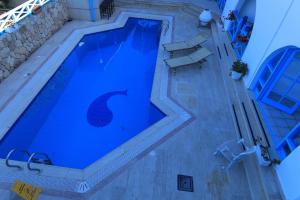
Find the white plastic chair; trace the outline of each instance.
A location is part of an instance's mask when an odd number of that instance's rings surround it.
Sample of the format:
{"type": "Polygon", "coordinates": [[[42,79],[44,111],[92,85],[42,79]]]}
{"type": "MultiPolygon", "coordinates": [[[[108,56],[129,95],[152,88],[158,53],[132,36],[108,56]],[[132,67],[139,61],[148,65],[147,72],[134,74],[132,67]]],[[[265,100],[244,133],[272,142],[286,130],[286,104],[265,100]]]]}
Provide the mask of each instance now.
{"type": "Polygon", "coordinates": [[[255,153],[256,153],[256,148],[255,146],[251,147],[246,146],[244,142],[244,139],[239,139],[241,140],[231,140],[224,143],[219,147],[217,149],[214,153],[215,156],[220,155],[222,156],[229,162],[227,166],[223,166],[222,168],[227,170],[234,164],[255,153]],[[244,145],[245,149],[244,151],[243,147],[244,145]]]}

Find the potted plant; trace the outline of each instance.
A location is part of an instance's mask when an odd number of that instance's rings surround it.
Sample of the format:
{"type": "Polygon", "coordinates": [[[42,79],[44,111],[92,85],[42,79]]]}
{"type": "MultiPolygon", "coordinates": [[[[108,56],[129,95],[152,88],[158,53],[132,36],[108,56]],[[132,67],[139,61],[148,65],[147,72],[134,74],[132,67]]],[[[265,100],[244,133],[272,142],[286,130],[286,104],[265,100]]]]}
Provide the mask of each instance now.
{"type": "Polygon", "coordinates": [[[234,21],[235,19],[235,15],[233,11],[230,11],[228,14],[228,16],[224,18],[225,20],[234,21]]]}
{"type": "Polygon", "coordinates": [[[32,14],[34,14],[34,15],[39,13],[41,10],[41,6],[39,5],[35,5],[32,9],[32,14]]]}
{"type": "Polygon", "coordinates": [[[281,161],[277,159],[273,159],[272,162],[273,165],[280,165],[281,163],[281,161]]]}
{"type": "Polygon", "coordinates": [[[240,79],[247,74],[248,70],[247,64],[242,62],[243,61],[237,60],[239,61],[235,61],[232,66],[231,70],[230,75],[233,80],[238,80],[240,79]]]}
{"type": "Polygon", "coordinates": [[[243,43],[245,43],[249,41],[249,38],[246,36],[238,35],[237,38],[237,40],[243,43]]]}

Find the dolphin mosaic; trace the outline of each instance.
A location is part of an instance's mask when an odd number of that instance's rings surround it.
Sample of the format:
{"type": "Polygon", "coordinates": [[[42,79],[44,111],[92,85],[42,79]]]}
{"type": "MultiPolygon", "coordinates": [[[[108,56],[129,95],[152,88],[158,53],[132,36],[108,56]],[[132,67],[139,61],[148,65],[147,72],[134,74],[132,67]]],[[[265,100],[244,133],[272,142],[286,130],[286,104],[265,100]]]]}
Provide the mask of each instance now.
{"type": "Polygon", "coordinates": [[[87,120],[90,125],[97,127],[103,127],[107,126],[111,122],[113,118],[113,114],[111,110],[108,108],[107,103],[110,98],[116,95],[120,95],[127,96],[127,90],[123,90],[125,91],[119,91],[109,92],[102,95],[96,98],[90,105],[87,112],[87,120]]]}

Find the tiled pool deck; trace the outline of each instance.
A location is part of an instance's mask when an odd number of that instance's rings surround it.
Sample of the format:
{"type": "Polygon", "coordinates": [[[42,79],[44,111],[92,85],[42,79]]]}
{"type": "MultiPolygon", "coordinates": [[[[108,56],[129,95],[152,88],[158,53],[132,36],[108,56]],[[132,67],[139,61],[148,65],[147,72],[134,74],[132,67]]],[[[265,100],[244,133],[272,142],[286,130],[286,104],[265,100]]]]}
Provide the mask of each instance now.
{"type": "MultiPolygon", "coordinates": [[[[231,104],[229,91],[225,87],[222,70],[217,57],[215,42],[212,37],[212,32],[210,28],[197,28],[198,23],[197,17],[181,10],[173,9],[164,10],[148,8],[138,9],[123,8],[118,10],[116,17],[121,11],[162,15],[173,20],[173,41],[180,41],[200,33],[208,37],[208,41],[203,45],[214,52],[201,67],[197,65],[179,69],[174,73],[169,71],[169,96],[178,103],[194,117],[192,122],[187,115],[186,122],[174,130],[163,139],[118,170],[112,176],[83,195],[64,192],[59,192],[60,188],[54,190],[44,189],[40,199],[107,199],[111,200],[128,199],[202,199],[263,199],[260,194],[253,194],[250,188],[244,166],[241,162],[227,172],[221,171],[222,160],[213,156],[216,147],[226,141],[237,137],[235,125],[231,113],[231,104]],[[177,174],[189,175],[194,177],[194,193],[177,191],[177,174]]],[[[48,51],[53,52],[58,49],[51,47],[50,43],[60,43],[64,38],[65,34],[71,32],[74,27],[87,27],[94,24],[87,22],[72,21],[56,34],[57,41],[53,36],[38,52],[48,51]]],[[[10,184],[0,183],[0,189],[1,199],[10,199],[15,197],[9,190],[10,184]]],[[[36,53],[28,60],[40,65],[39,59],[34,59],[40,56],[36,53]]],[[[50,188],[54,187],[62,180],[58,179],[50,188]]],[[[18,70],[19,76],[23,76],[25,71],[18,70]]],[[[160,60],[168,55],[162,54],[160,60]]],[[[166,70],[156,73],[168,73],[166,70]]],[[[72,176],[73,170],[68,175],[72,176]]],[[[26,70],[26,65],[22,68],[26,70]]]]}

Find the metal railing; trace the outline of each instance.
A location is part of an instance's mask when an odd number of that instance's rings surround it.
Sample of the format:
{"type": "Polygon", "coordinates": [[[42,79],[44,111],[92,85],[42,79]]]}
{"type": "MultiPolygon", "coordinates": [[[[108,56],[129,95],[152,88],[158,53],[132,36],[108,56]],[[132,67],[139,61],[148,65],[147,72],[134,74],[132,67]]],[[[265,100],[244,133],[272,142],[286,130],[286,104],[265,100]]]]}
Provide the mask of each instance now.
{"type": "Polygon", "coordinates": [[[9,163],[10,159],[11,156],[17,152],[20,152],[26,154],[29,158],[30,156],[29,152],[25,150],[13,149],[7,154],[6,158],[5,163],[7,167],[9,167],[16,168],[21,170],[22,168],[21,166],[12,164],[9,163]]]}
{"type": "Polygon", "coordinates": [[[0,15],[0,33],[4,32],[7,28],[15,24],[27,16],[31,14],[34,10],[39,8],[50,1],[51,0],[29,0],[15,8],[4,13],[0,15]]]}
{"type": "Polygon", "coordinates": [[[39,173],[41,172],[41,169],[31,167],[31,163],[39,164],[52,165],[52,161],[51,161],[49,156],[45,153],[41,153],[37,152],[30,154],[29,151],[25,150],[16,149],[12,149],[7,155],[5,161],[5,163],[7,167],[16,168],[20,170],[24,169],[19,165],[11,164],[10,161],[12,159],[10,159],[12,155],[18,152],[27,155],[28,159],[27,162],[27,166],[28,170],[33,171],[35,171],[39,173]],[[39,158],[42,156],[44,159],[39,158]]]}
{"type": "Polygon", "coordinates": [[[42,169],[36,168],[31,167],[31,163],[36,163],[41,164],[52,165],[52,162],[49,157],[48,154],[44,153],[34,152],[36,153],[32,153],[29,158],[27,162],[27,166],[28,170],[33,171],[37,171],[35,172],[40,173],[42,169]],[[47,159],[39,159],[35,157],[37,155],[42,156],[47,159]]]}

